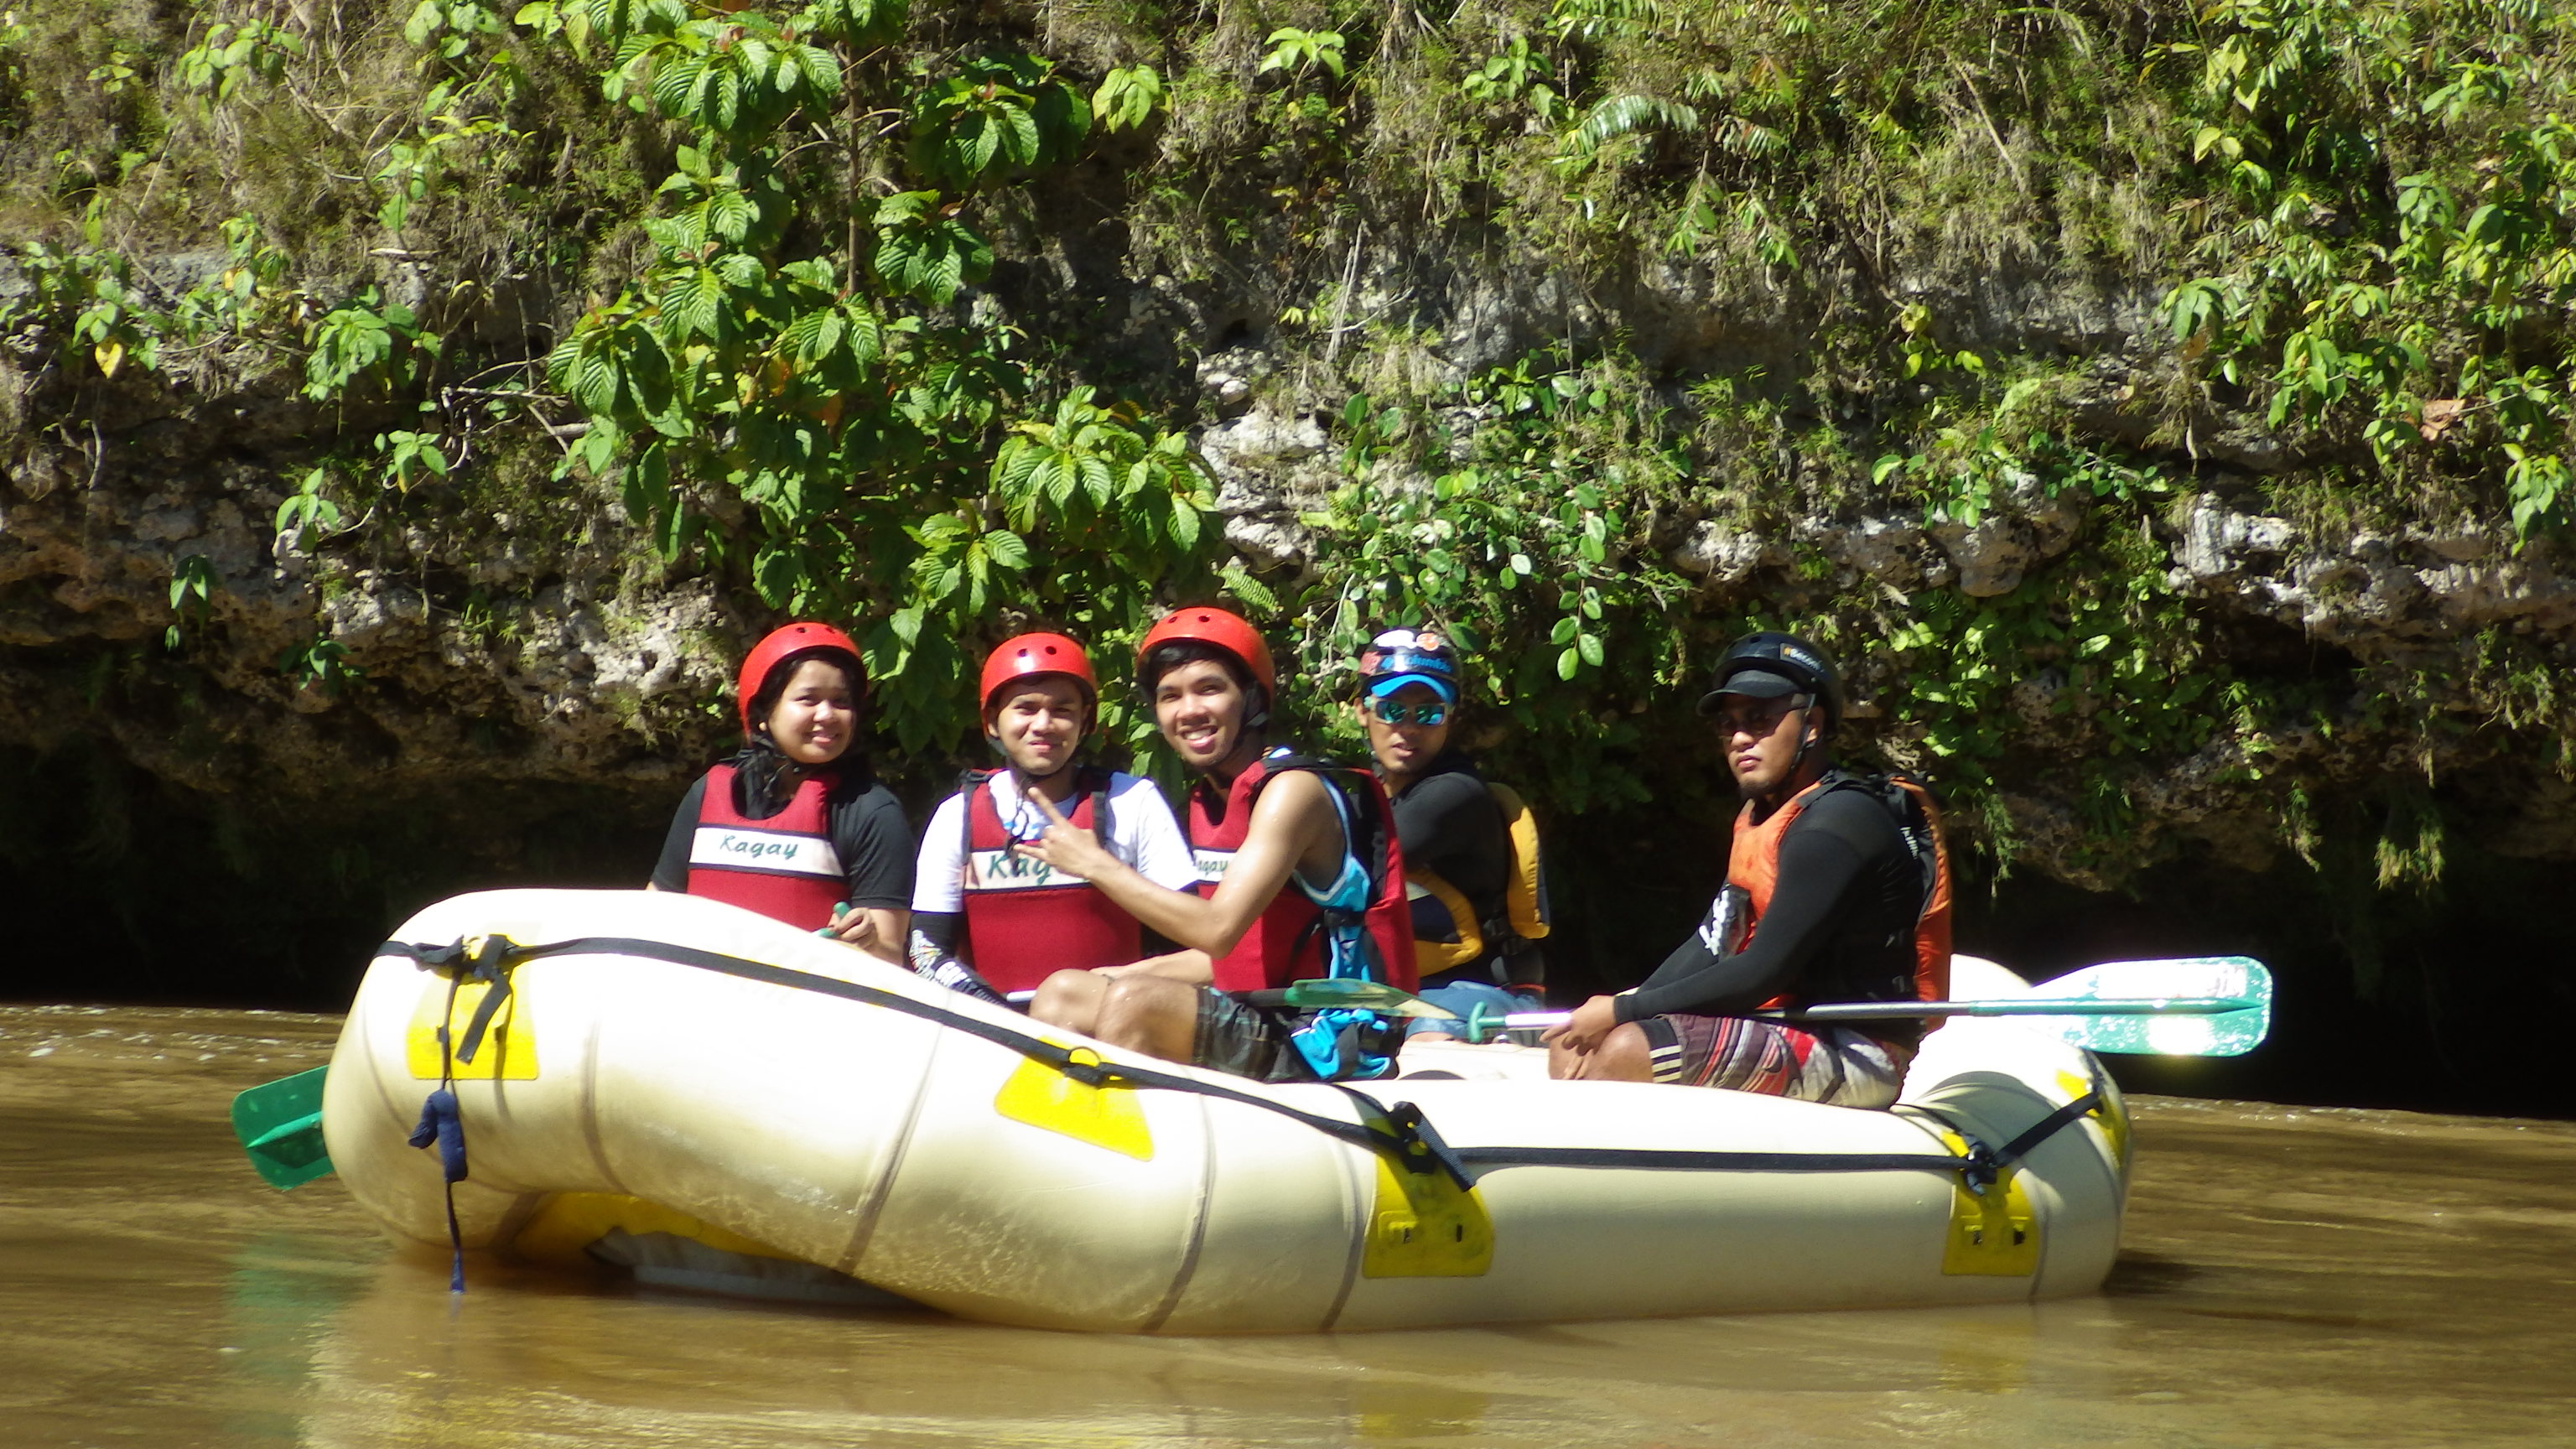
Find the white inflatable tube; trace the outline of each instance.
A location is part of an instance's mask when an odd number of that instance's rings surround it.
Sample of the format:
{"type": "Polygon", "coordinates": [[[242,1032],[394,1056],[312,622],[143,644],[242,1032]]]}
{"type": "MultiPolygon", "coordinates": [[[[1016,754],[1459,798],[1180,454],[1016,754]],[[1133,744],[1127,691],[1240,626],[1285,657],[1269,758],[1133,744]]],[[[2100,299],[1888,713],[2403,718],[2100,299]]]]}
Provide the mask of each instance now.
{"type": "MultiPolygon", "coordinates": [[[[426,1097],[452,1069],[470,1167],[453,1200],[466,1247],[625,1261],[679,1283],[700,1271],[692,1251],[772,1264],[784,1292],[822,1295],[852,1279],[964,1317],[1039,1327],[1161,1333],[1291,1332],[1849,1306],[1985,1302],[2092,1291],[2114,1261],[2124,1189],[2126,1121],[2116,1091],[2086,1054],[2000,1021],[1957,1021],[1928,1036],[1897,1111],[1856,1111],[1729,1092],[1544,1080],[1541,1055],[1509,1047],[1414,1047],[1404,1065],[1458,1071],[1459,1078],[1277,1087],[1135,1057],[965,997],[733,906],[672,893],[511,891],[459,897],[421,912],[393,939],[430,947],[496,934],[524,947],[585,940],[588,948],[522,960],[472,1063],[452,1063],[437,1041],[443,1015],[457,1046],[485,988],[396,954],[379,957],[359,990],[327,1079],[324,1127],[340,1177],[393,1238],[445,1245],[448,1202],[436,1153],[407,1145],[426,1097]],[[1408,1101],[1470,1165],[1471,1187],[1264,1105],[1357,1125],[1408,1101]],[[2068,1119],[1980,1193],[1942,1166],[1975,1144],[1991,1152],[2088,1096],[2092,1111],[2068,1119]],[[1609,1166],[1493,1163],[1535,1149],[1644,1153],[1609,1166]],[[1079,1068],[1093,1059],[1168,1078],[1174,1086],[1087,1085],[1079,1068]],[[1784,1155],[1764,1166],[1669,1167],[1686,1152],[1784,1155]],[[859,1001],[793,983],[797,975],[859,987],[859,1001]],[[1817,1158],[1893,1157],[1905,1165],[1835,1168],[1817,1158]]],[[[1958,990],[1986,997],[2020,988],[1999,967],[1962,960],[1958,990]]]]}

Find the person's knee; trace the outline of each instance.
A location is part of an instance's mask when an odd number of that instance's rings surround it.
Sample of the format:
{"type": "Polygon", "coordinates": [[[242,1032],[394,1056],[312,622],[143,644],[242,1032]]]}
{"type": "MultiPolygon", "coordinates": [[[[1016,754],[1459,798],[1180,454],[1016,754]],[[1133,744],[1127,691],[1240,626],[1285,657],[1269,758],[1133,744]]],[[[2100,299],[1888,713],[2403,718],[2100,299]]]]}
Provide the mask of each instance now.
{"type": "Polygon", "coordinates": [[[1583,1054],[1557,1044],[1551,1047],[1549,1067],[1551,1077],[1559,1079],[1653,1081],[1651,1046],[1641,1028],[1631,1022],[1613,1028],[1592,1051],[1583,1054]]]}
{"type": "Polygon", "coordinates": [[[1052,973],[1042,981],[1030,1003],[1029,1014],[1034,1020],[1094,1035],[1107,979],[1085,970],[1069,969],[1052,973]]]}
{"type": "Polygon", "coordinates": [[[1098,1017],[1095,1035],[1119,1045],[1141,1045],[1132,1038],[1163,1010],[1162,993],[1157,988],[1167,983],[1148,978],[1117,978],[1104,981],[1098,1001],[1098,1017]]]}
{"type": "Polygon", "coordinates": [[[1108,982],[1100,1000],[1097,1023],[1092,1034],[1111,1044],[1172,1059],[1185,1059],[1196,1022],[1197,989],[1183,982],[1158,977],[1121,977],[1108,982]]]}
{"type": "Polygon", "coordinates": [[[1652,1049],[1643,1029],[1633,1022],[1617,1026],[1605,1036],[1600,1046],[1592,1055],[1586,1075],[1598,1079],[1646,1082],[1654,1080],[1652,1049]]]}
{"type": "Polygon", "coordinates": [[[1550,1077],[1558,1080],[1579,1078],[1584,1055],[1560,1043],[1549,1043],[1548,1069],[1550,1077]]]}

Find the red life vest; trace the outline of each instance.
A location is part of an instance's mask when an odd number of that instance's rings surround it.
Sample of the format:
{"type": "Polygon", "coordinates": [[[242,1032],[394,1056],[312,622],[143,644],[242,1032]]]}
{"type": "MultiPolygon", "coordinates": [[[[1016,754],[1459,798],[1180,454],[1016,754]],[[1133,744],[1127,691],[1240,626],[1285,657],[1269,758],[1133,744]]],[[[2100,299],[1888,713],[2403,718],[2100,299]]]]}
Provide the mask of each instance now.
{"type": "MultiPolygon", "coordinates": [[[[1379,959],[1369,967],[1371,977],[1411,992],[1418,982],[1404,874],[1391,809],[1376,776],[1280,750],[1265,756],[1237,775],[1222,796],[1203,780],[1191,792],[1187,830],[1204,893],[1211,894],[1247,837],[1258,794],[1268,781],[1289,770],[1312,770],[1352,808],[1362,839],[1345,842],[1370,877],[1370,896],[1361,924],[1379,959]]],[[[1213,987],[1226,992],[1271,989],[1328,975],[1321,910],[1292,880],[1282,887],[1232,951],[1214,962],[1213,987]]]]}
{"type": "MultiPolygon", "coordinates": [[[[1903,793],[1884,797],[1892,810],[1899,810],[1899,830],[1927,865],[1927,885],[1913,940],[1915,999],[1931,1001],[1948,999],[1951,949],[1951,876],[1937,806],[1926,786],[1906,775],[1867,778],[1846,776],[1822,780],[1807,787],[1759,823],[1754,822],[1754,804],[1747,802],[1734,825],[1727,882],[1745,892],[1748,910],[1745,940],[1751,939],[1776,887],[1781,843],[1790,825],[1818,798],[1834,788],[1868,788],[1879,783],[1903,793]],[[1903,818],[1902,804],[1908,799],[1920,818],[1919,828],[1903,818]]],[[[1761,1004],[1760,1010],[1786,1009],[1800,1004],[1793,994],[1783,994],[1761,1004]]]]}
{"type": "MultiPolygon", "coordinates": [[[[998,815],[989,774],[981,774],[965,793],[966,844],[963,898],[965,957],[997,991],[1033,990],[1052,971],[1126,964],[1143,956],[1141,926],[1088,881],[1009,850],[1014,838],[998,815]]],[[[1106,771],[1086,769],[1076,777],[1077,800],[1067,819],[1078,828],[1100,829],[1105,844],[1109,777],[1106,771]]]]}
{"type": "Polygon", "coordinates": [[[714,765],[705,780],[691,852],[687,892],[745,907],[806,930],[824,927],[848,893],[845,871],[831,837],[828,795],[838,776],[831,772],[804,780],[784,808],[775,815],[752,820],[736,807],[735,772],[729,764],[714,765]]]}

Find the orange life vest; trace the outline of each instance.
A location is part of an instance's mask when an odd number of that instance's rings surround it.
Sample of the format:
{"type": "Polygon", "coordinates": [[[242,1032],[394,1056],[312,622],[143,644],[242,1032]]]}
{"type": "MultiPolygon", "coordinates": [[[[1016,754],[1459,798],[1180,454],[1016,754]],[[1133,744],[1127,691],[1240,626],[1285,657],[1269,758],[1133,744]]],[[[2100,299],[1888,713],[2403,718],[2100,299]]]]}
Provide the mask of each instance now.
{"type": "MultiPolygon", "coordinates": [[[[1789,826],[1817,799],[1834,788],[1872,788],[1898,817],[1897,826],[1926,868],[1925,899],[1913,934],[1915,998],[1928,1001],[1948,999],[1951,950],[1951,876],[1938,808],[1926,786],[1909,776],[1894,774],[1885,776],[1831,776],[1807,787],[1757,824],[1754,803],[1746,802],[1733,830],[1727,882],[1744,892],[1748,909],[1744,940],[1750,941],[1776,888],[1780,847],[1789,826]],[[1909,807],[1920,816],[1920,827],[1905,819],[1909,807]]],[[[1762,1004],[1761,1010],[1788,1009],[1802,1003],[1785,993],[1762,1004]]]]}

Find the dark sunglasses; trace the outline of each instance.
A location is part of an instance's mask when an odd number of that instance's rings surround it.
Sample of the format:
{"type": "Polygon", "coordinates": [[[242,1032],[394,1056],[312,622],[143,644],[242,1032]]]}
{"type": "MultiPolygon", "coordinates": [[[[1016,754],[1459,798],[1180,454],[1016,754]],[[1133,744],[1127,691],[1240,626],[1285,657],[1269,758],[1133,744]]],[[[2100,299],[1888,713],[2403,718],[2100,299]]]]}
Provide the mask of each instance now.
{"type": "Polygon", "coordinates": [[[1425,726],[1436,726],[1445,722],[1450,706],[1440,702],[1423,703],[1409,707],[1387,697],[1371,700],[1371,709],[1380,721],[1390,724],[1400,725],[1408,722],[1425,726]]]}
{"type": "Polygon", "coordinates": [[[1806,707],[1813,701],[1810,696],[1798,695],[1763,702],[1749,706],[1724,707],[1707,717],[1720,737],[1730,737],[1738,733],[1767,736],[1792,712],[1806,707]]]}

